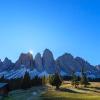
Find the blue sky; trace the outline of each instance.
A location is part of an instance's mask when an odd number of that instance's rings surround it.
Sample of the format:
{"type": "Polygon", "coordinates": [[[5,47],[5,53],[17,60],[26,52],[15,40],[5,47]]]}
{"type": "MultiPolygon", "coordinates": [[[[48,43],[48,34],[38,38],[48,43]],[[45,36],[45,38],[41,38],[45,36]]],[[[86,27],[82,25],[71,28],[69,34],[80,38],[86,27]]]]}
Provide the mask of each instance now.
{"type": "Polygon", "coordinates": [[[44,53],[43,52],[45,48],[49,48],[53,53],[55,58],[56,58],[66,52],[68,52],[74,55],[75,56],[80,56],[84,58],[90,62],[92,64],[100,64],[100,1],[98,0],[0,0],[0,58],[3,60],[6,56],[15,61],[17,60],[20,53],[23,52],[28,52],[29,50],[33,50],[33,57],[38,52],[44,53]]]}

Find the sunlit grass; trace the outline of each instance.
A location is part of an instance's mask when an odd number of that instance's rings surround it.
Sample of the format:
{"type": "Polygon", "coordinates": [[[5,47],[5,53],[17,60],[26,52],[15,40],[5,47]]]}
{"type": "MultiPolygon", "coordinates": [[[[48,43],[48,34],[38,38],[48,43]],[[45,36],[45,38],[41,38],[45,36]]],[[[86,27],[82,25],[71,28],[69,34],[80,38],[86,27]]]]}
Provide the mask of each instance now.
{"type": "Polygon", "coordinates": [[[61,89],[62,90],[57,91],[53,89],[49,89],[46,93],[42,94],[43,100],[100,100],[100,89],[99,86],[100,88],[100,83],[91,83],[91,85],[87,88],[80,87],[79,89],[76,89],[72,87],[69,83],[68,81],[68,84],[62,84],[61,89]]]}
{"type": "Polygon", "coordinates": [[[91,94],[83,93],[84,94],[78,93],[71,93],[59,91],[49,91],[47,92],[41,96],[44,97],[44,100],[100,100],[100,96],[98,95],[91,94]]]}

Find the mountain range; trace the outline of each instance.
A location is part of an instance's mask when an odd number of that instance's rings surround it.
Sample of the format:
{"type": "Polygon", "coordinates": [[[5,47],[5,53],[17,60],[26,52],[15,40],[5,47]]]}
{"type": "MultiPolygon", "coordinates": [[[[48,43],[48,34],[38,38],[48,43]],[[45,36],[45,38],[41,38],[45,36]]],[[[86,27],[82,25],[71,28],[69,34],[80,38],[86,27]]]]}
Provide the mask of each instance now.
{"type": "Polygon", "coordinates": [[[63,76],[71,76],[73,72],[77,73],[75,74],[79,76],[81,75],[81,71],[83,67],[88,77],[93,78],[100,78],[100,65],[94,66],[92,65],[88,62],[82,58],[80,57],[73,57],[71,54],[67,53],[64,54],[56,59],[55,60],[52,53],[49,49],[45,49],[43,53],[43,55],[42,55],[39,53],[38,52],[34,58],[33,59],[33,55],[30,53],[21,53],[21,55],[20,55],[18,60],[14,63],[6,57],[3,62],[0,59],[0,76],[3,76],[4,74],[4,77],[9,79],[14,78],[18,78],[24,76],[24,75],[26,71],[29,72],[29,73],[31,77],[32,78],[37,75],[40,77],[45,76],[50,76],[48,75],[53,74],[57,72],[61,74],[63,76]]]}

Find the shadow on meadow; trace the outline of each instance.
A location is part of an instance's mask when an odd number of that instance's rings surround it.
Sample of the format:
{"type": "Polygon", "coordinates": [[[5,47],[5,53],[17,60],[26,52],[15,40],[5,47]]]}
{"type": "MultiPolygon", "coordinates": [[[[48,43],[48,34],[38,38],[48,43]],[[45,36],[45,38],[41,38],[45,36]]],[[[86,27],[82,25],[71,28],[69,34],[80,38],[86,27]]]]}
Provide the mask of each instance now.
{"type": "Polygon", "coordinates": [[[65,92],[74,93],[79,93],[79,92],[66,88],[61,88],[57,91],[65,92]]]}
{"type": "Polygon", "coordinates": [[[96,90],[92,90],[89,88],[79,88],[77,89],[82,90],[91,92],[100,93],[100,91],[96,91],[99,89],[95,88],[92,88],[96,90]]]}
{"type": "Polygon", "coordinates": [[[100,90],[100,87],[92,87],[95,89],[100,90]]]}

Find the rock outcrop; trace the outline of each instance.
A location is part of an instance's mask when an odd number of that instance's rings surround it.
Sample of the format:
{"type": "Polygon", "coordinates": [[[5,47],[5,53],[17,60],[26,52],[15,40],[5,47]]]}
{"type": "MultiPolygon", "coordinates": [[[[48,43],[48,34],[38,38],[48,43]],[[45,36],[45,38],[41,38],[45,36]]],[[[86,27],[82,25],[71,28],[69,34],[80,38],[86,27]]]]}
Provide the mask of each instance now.
{"type": "Polygon", "coordinates": [[[72,74],[70,73],[77,71],[75,70],[80,71],[80,67],[78,63],[76,62],[71,54],[65,53],[65,54],[59,57],[58,57],[56,61],[58,66],[59,66],[60,70],[67,72],[65,73],[69,73],[72,74]]]}
{"type": "Polygon", "coordinates": [[[0,58],[0,66],[2,66],[2,62],[0,58]]]}
{"type": "Polygon", "coordinates": [[[1,66],[0,70],[9,70],[13,69],[14,65],[14,63],[11,63],[13,62],[6,57],[2,63],[0,60],[0,66],[1,66]]]}
{"type": "Polygon", "coordinates": [[[45,70],[49,73],[55,73],[57,70],[56,64],[52,53],[50,50],[46,49],[43,54],[43,66],[45,70]]]}
{"type": "MultiPolygon", "coordinates": [[[[25,72],[27,69],[27,71],[31,71],[32,72],[33,70],[35,71],[34,74],[37,71],[37,72],[42,73],[42,75],[48,74],[50,74],[48,75],[53,74],[57,72],[61,73],[61,75],[72,75],[73,72],[80,73],[83,68],[84,70],[87,74],[89,76],[94,75],[96,77],[100,77],[100,65],[96,66],[93,66],[89,63],[80,57],[78,57],[74,58],[71,54],[67,53],[66,53],[63,55],[59,57],[55,60],[54,59],[52,52],[48,49],[47,49],[43,52],[43,56],[42,57],[40,53],[39,53],[36,55],[34,59],[33,60],[33,55],[30,53],[22,53],[19,58],[16,62],[17,63],[12,63],[12,61],[7,58],[4,58],[6,59],[2,62],[0,59],[0,72],[14,69],[15,70],[17,69],[23,71],[25,68],[25,72]]],[[[33,75],[33,73],[31,73],[32,75],[33,75]]]]}
{"type": "Polygon", "coordinates": [[[95,67],[99,72],[100,70],[100,65],[96,65],[95,67]]]}
{"type": "Polygon", "coordinates": [[[86,71],[91,71],[95,70],[94,66],[93,66],[89,63],[83,59],[79,57],[76,57],[75,60],[75,62],[76,60],[79,65],[81,69],[82,68],[86,71]]]}
{"type": "Polygon", "coordinates": [[[35,57],[34,61],[34,65],[36,69],[40,72],[42,72],[44,70],[43,65],[42,58],[40,53],[38,53],[35,57]]]}
{"type": "Polygon", "coordinates": [[[15,68],[20,68],[22,66],[28,68],[32,68],[33,66],[33,57],[31,53],[26,53],[28,54],[22,53],[19,58],[16,62],[15,64],[15,68]]]}

